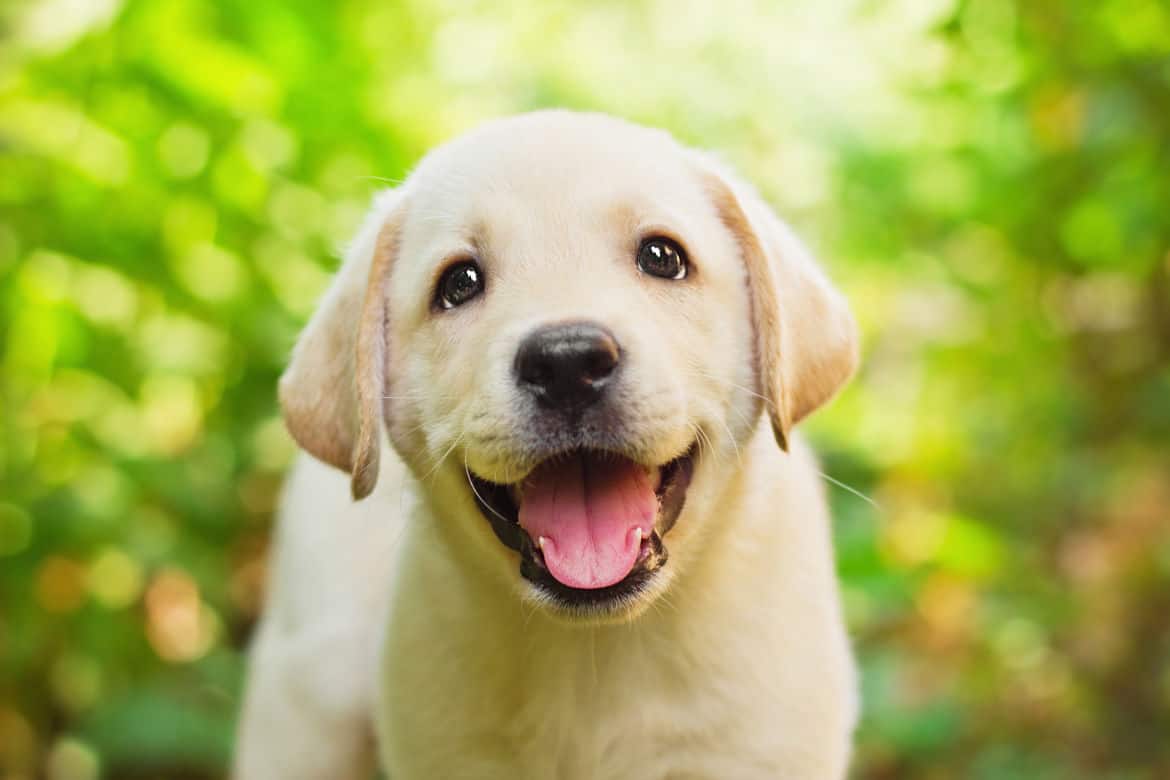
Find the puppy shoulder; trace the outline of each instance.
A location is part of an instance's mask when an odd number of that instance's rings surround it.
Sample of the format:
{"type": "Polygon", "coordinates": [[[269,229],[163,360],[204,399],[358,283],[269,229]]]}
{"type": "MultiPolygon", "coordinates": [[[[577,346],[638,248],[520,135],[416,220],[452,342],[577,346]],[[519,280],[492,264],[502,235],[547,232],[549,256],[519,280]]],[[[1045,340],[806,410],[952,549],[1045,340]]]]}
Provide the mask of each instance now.
{"type": "Polygon", "coordinates": [[[350,494],[347,475],[303,453],[292,467],[281,499],[269,577],[268,612],[288,630],[321,625],[334,626],[348,619],[363,623],[368,622],[369,609],[379,609],[387,596],[402,526],[416,501],[405,468],[396,456],[383,457],[381,480],[376,491],[363,501],[354,501],[350,494]]]}

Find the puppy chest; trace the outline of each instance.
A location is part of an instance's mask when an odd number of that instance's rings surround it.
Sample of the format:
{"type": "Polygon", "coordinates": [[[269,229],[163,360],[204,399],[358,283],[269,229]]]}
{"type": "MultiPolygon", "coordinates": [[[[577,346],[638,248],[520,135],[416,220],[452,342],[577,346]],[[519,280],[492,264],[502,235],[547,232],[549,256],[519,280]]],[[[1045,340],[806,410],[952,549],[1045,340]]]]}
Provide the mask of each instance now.
{"type": "Polygon", "coordinates": [[[432,652],[424,658],[387,660],[383,685],[383,741],[388,767],[399,767],[403,777],[433,776],[603,778],[690,776],[705,761],[726,762],[729,750],[749,763],[767,760],[775,753],[777,735],[762,733],[757,726],[775,718],[757,710],[761,702],[744,691],[740,697],[696,668],[689,679],[629,648],[624,655],[612,646],[598,646],[583,631],[574,646],[558,647],[533,659],[531,650],[515,647],[511,653],[493,657],[475,652],[472,644],[432,652]]]}

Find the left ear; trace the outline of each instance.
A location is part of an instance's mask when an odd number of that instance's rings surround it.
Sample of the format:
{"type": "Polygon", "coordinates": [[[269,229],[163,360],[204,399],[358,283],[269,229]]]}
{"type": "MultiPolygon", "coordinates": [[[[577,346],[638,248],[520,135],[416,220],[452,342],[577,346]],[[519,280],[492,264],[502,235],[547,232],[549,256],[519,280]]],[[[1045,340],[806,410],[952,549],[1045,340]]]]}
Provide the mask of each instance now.
{"type": "Polygon", "coordinates": [[[792,427],[833,397],[852,375],[858,363],[858,341],[856,325],[845,299],[832,285],[803,244],[755,192],[707,160],[701,174],[722,222],[735,238],[747,270],[756,352],[758,382],[766,401],[775,438],[782,449],[787,449],[792,427]]]}
{"type": "Polygon", "coordinates": [[[289,365],[279,381],[279,396],[285,423],[296,441],[313,456],[351,474],[351,489],[355,500],[366,497],[376,485],[382,436],[388,360],[385,332],[387,319],[386,286],[389,269],[397,250],[401,212],[399,191],[388,191],[380,194],[330,287],[295,346],[289,365]]]}

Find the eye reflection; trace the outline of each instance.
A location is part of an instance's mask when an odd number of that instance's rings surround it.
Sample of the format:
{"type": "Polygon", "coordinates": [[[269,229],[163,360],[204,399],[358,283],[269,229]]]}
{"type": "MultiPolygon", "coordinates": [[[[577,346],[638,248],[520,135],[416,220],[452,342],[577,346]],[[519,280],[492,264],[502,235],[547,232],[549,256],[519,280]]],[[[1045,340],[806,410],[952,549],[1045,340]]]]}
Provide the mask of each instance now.
{"type": "Polygon", "coordinates": [[[638,268],[646,274],[668,280],[680,280],[686,277],[687,271],[687,264],[686,255],[678,244],[668,238],[657,236],[645,239],[640,245],[636,260],[638,268]]]}
{"type": "Polygon", "coordinates": [[[444,309],[451,309],[464,304],[481,294],[484,290],[484,276],[482,270],[475,261],[467,260],[455,264],[445,270],[440,278],[436,292],[437,304],[444,309]]]}

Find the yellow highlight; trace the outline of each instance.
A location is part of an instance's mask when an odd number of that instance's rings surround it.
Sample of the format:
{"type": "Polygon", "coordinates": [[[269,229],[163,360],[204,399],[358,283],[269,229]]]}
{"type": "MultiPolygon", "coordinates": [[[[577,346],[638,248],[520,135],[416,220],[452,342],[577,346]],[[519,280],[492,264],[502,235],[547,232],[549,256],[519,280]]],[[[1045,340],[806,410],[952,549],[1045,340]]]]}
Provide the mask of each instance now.
{"type": "Polygon", "coordinates": [[[120,549],[109,547],[101,551],[90,564],[87,579],[88,588],[97,602],[110,609],[121,609],[133,604],[142,592],[143,578],[142,568],[136,561],[120,549]]]}

